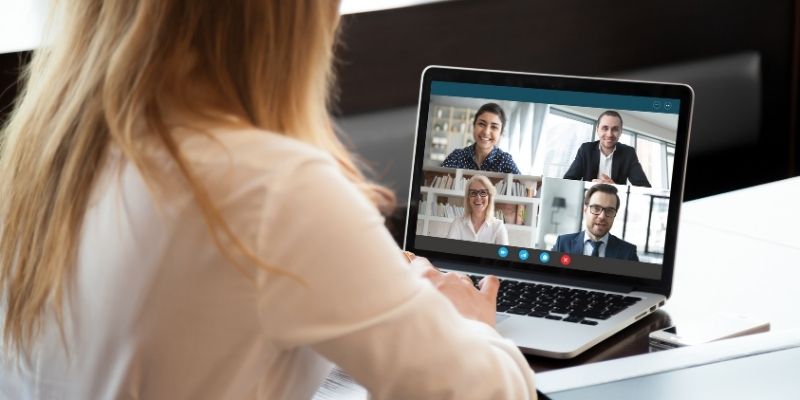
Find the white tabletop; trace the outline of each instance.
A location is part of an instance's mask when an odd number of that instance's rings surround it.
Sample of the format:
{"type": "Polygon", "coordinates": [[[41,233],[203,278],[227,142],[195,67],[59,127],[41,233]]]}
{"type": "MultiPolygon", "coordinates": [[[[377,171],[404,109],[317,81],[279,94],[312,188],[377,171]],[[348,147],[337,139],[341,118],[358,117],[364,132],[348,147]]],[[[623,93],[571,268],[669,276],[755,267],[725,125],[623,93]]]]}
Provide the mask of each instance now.
{"type": "Polygon", "coordinates": [[[773,330],[800,327],[800,312],[797,312],[795,295],[800,281],[800,177],[785,180],[684,203],[678,242],[673,294],[664,309],[679,321],[682,316],[703,313],[735,312],[756,318],[770,320],[773,330]]]}

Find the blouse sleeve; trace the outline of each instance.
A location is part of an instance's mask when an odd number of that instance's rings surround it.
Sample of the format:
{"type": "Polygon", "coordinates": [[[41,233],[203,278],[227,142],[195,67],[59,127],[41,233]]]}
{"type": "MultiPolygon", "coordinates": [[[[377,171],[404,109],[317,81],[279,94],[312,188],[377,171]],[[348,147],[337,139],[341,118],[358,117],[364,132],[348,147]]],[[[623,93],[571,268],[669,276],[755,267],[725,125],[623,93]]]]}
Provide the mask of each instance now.
{"type": "Polygon", "coordinates": [[[453,221],[450,224],[447,236],[448,239],[452,239],[461,240],[462,238],[460,227],[461,221],[461,217],[455,217],[453,221]]]}
{"type": "Polygon", "coordinates": [[[520,174],[520,171],[513,158],[510,153],[506,153],[506,157],[507,161],[508,171],[504,172],[515,174],[520,174]]]}
{"type": "Polygon", "coordinates": [[[509,245],[509,243],[508,232],[504,222],[502,221],[501,220],[498,226],[498,231],[496,235],[496,244],[503,245],[509,245]]]}
{"type": "Polygon", "coordinates": [[[441,163],[440,167],[459,168],[463,168],[463,164],[462,166],[458,161],[458,155],[459,153],[457,149],[446,156],[445,160],[441,163]]]}
{"type": "Polygon", "coordinates": [[[461,317],[453,305],[429,283],[411,272],[397,245],[384,227],[382,217],[354,185],[346,180],[330,160],[313,160],[298,166],[290,178],[270,181],[259,237],[258,253],[271,265],[296,275],[302,282],[275,274],[264,274],[259,300],[260,318],[267,339],[276,346],[288,350],[302,346],[309,346],[347,371],[376,398],[535,399],[533,375],[524,357],[512,342],[501,337],[488,325],[461,317]]]}

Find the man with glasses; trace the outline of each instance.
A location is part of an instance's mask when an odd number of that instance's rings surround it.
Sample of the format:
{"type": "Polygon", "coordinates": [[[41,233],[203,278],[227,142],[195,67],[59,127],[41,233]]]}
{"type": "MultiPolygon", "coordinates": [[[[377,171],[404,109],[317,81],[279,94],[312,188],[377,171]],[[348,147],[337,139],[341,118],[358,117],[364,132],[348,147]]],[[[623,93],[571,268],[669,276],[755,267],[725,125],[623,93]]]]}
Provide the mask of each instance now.
{"type": "Polygon", "coordinates": [[[609,110],[602,113],[598,118],[596,124],[597,141],[583,143],[579,148],[574,160],[565,174],[563,179],[581,180],[601,183],[626,185],[628,181],[634,186],[652,187],[649,182],[638,159],[635,148],[619,143],[619,139],[622,134],[623,121],[621,115],[615,111],[609,110]]]}
{"type": "Polygon", "coordinates": [[[621,259],[635,261],[639,261],[635,245],[618,238],[609,233],[612,227],[620,205],[620,199],[617,193],[617,188],[607,184],[596,184],[586,191],[583,210],[585,225],[585,230],[571,234],[560,235],[551,251],[586,255],[591,256],[621,259]]]}

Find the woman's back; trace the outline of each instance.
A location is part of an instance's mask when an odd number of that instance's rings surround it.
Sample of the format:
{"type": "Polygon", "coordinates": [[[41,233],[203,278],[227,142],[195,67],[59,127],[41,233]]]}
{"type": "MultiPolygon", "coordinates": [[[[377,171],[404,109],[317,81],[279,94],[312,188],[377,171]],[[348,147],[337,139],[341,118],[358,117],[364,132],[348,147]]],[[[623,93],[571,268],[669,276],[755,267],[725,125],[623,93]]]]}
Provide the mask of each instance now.
{"type": "Polygon", "coordinates": [[[328,110],[332,54],[338,20],[338,2],[246,0],[239,2],[72,0],[60,2],[60,30],[49,37],[51,45],[34,53],[24,93],[6,127],[0,160],[0,320],[4,335],[0,352],[0,398],[309,398],[328,371],[332,360],[353,376],[376,398],[525,398],[535,396],[532,373],[520,351],[492,328],[498,281],[487,277],[479,293],[467,277],[441,273],[426,265],[426,279],[413,272],[385,228],[378,209],[389,209],[394,196],[365,178],[333,131],[328,110]]]}
{"type": "MultiPolygon", "coordinates": [[[[168,201],[155,201],[135,167],[113,150],[90,199],[78,247],[78,260],[65,311],[66,354],[53,315],[48,312],[41,340],[35,345],[32,361],[17,379],[4,379],[3,385],[18,383],[20,390],[42,390],[29,395],[38,398],[111,398],[128,396],[147,398],[234,398],[279,395],[274,389],[308,390],[307,385],[279,388],[294,379],[320,379],[309,370],[296,371],[292,355],[278,353],[265,335],[259,301],[264,295],[258,288],[284,284],[302,288],[296,282],[251,268],[248,272],[257,275],[252,281],[219,252],[195,203],[175,173],[169,174],[171,164],[166,154],[155,154],[171,182],[165,182],[160,195],[168,201]]],[[[289,138],[252,130],[219,135],[226,149],[201,136],[190,139],[181,146],[228,222],[250,246],[277,233],[262,218],[281,218],[269,214],[270,204],[299,163],[330,163],[322,154],[289,138]]],[[[7,366],[5,373],[13,373],[13,368],[7,366]]]]}
{"type": "Polygon", "coordinates": [[[196,134],[183,141],[181,147],[228,223],[267,263],[295,275],[300,280],[249,266],[239,270],[217,249],[191,196],[186,194],[167,157],[155,151],[166,177],[155,200],[134,167],[112,152],[90,200],[79,245],[78,261],[65,312],[66,354],[51,313],[46,314],[44,333],[34,348],[33,359],[18,372],[10,362],[4,365],[0,392],[10,398],[308,398],[330,370],[329,357],[349,371],[377,397],[398,398],[440,396],[451,398],[528,397],[533,387],[518,386],[528,379],[515,375],[528,367],[517,349],[484,324],[459,317],[445,298],[406,268],[377,211],[359,190],[338,173],[331,157],[294,140],[258,130],[216,130],[214,140],[196,134]],[[478,380],[509,383],[504,387],[471,385],[478,380]],[[474,363],[452,363],[464,357],[467,348],[474,363]]]}

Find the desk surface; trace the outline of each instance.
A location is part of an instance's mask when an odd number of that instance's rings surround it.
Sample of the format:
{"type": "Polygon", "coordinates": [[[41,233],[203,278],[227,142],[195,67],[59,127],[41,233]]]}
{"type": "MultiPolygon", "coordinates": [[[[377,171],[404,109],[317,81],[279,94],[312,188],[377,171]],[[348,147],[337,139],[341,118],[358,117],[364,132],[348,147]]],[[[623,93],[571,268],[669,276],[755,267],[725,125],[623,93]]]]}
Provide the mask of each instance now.
{"type": "Polygon", "coordinates": [[[649,351],[648,335],[651,331],[667,327],[675,320],[678,324],[683,315],[710,314],[733,311],[756,318],[769,320],[773,331],[800,327],[800,316],[789,297],[795,290],[800,278],[800,238],[795,232],[800,224],[800,177],[798,177],[688,202],[682,208],[676,259],[673,293],[664,308],[611,337],[583,354],[571,360],[557,360],[529,356],[528,361],[536,372],[641,354],[649,351]]]}
{"type": "Polygon", "coordinates": [[[640,399],[645,392],[648,399],[773,399],[795,399],[800,391],[800,382],[796,378],[800,372],[800,330],[784,330],[666,351],[553,371],[539,374],[537,378],[537,387],[554,400],[585,399],[593,398],[640,399]]]}
{"type": "MultiPolygon", "coordinates": [[[[768,184],[688,202],[682,207],[673,290],[673,294],[666,306],[573,359],[561,360],[527,356],[530,365],[536,372],[540,372],[642,354],[649,351],[648,333],[671,325],[673,320],[679,322],[681,314],[718,313],[734,310],[739,313],[769,320],[772,332],[800,328],[800,316],[789,297],[800,277],[800,239],[793,231],[800,223],[800,219],[793,211],[800,206],[800,177],[768,184]]],[[[366,392],[343,374],[337,373],[329,378],[328,386],[322,388],[315,399],[339,398],[344,393],[349,398],[366,398],[366,392]]]]}

